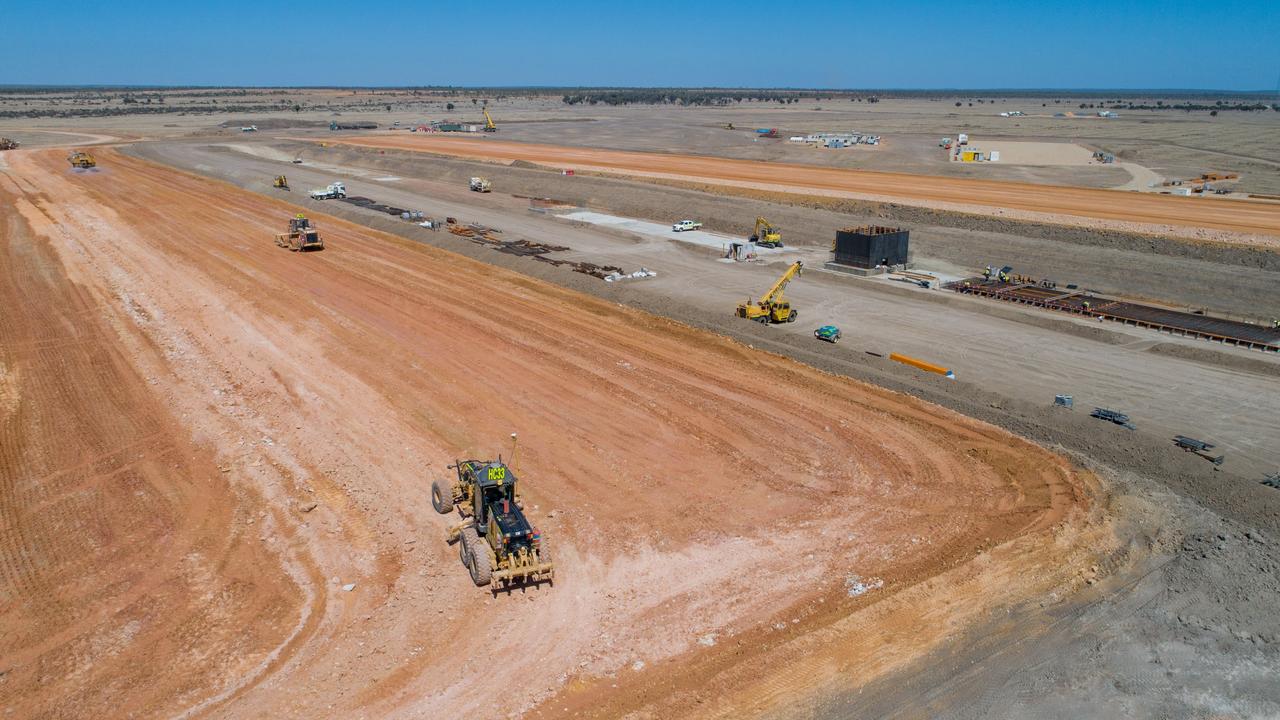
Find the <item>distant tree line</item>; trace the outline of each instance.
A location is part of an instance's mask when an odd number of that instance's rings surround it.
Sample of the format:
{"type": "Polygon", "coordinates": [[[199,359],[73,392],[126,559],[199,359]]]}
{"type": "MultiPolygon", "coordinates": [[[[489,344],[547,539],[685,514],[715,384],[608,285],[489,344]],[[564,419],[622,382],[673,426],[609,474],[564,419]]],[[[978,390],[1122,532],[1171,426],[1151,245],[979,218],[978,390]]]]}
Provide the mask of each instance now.
{"type": "Polygon", "coordinates": [[[562,102],[567,105],[588,104],[624,105],[635,104],[701,106],[723,106],[745,101],[774,102],[785,105],[798,102],[801,98],[801,93],[779,91],[735,90],[655,89],[642,89],[615,89],[585,90],[574,93],[565,93],[562,97],[562,102]]]}

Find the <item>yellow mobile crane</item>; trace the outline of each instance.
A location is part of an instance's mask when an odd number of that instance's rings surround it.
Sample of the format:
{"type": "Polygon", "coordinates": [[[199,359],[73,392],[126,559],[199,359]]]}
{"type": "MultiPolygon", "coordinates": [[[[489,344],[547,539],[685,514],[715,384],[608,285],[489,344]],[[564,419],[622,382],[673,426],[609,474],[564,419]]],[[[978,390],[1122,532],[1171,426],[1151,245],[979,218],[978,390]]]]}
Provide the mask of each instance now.
{"type": "Polygon", "coordinates": [[[483,127],[484,132],[495,132],[498,130],[486,107],[482,109],[486,122],[484,129],[483,127]]]}
{"type": "Polygon", "coordinates": [[[754,231],[749,240],[765,247],[775,248],[784,246],[780,234],[777,228],[773,227],[763,216],[757,216],[754,231]]]}
{"type": "Polygon", "coordinates": [[[796,261],[789,268],[759,301],[755,302],[750,299],[738,305],[736,312],[736,316],[767,324],[772,323],[794,322],[797,317],[797,311],[783,299],[783,292],[788,283],[794,278],[802,274],[803,261],[796,261]]]}

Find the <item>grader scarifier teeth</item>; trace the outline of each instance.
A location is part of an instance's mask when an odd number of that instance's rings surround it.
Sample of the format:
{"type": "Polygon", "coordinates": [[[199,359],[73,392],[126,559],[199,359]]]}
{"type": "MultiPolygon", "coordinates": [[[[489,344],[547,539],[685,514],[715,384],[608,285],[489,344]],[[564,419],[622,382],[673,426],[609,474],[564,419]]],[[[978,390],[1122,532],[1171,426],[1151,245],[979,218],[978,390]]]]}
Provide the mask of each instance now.
{"type": "Polygon", "coordinates": [[[491,582],[495,588],[501,585],[508,584],[537,582],[554,579],[554,562],[542,562],[493,571],[491,582]]]}

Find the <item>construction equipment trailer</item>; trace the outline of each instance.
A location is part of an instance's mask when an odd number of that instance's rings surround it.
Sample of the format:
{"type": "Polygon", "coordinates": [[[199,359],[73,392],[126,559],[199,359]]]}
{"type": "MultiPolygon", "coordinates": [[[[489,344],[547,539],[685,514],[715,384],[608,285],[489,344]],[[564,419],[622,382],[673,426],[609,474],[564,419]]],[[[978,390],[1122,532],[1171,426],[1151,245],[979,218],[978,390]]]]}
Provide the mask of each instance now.
{"type": "Polygon", "coordinates": [[[755,223],[754,232],[749,238],[749,242],[754,242],[763,247],[775,248],[784,247],[779,230],[773,226],[763,216],[757,216],[755,223]]]}
{"type": "Polygon", "coordinates": [[[304,214],[300,213],[290,220],[288,232],[278,233],[274,236],[276,245],[297,252],[311,250],[324,250],[324,244],[319,235],[318,230],[304,214]]]}
{"type": "Polygon", "coordinates": [[[67,158],[72,167],[80,169],[90,169],[96,167],[96,161],[92,155],[83,151],[73,151],[67,158]]]}
{"type": "Polygon", "coordinates": [[[803,262],[797,260],[761,298],[758,302],[750,299],[738,305],[735,316],[767,324],[772,323],[794,322],[799,315],[790,303],[784,300],[783,293],[788,283],[794,278],[802,274],[803,262]]]}
{"type": "Polygon", "coordinates": [[[517,490],[517,478],[510,465],[500,457],[496,460],[463,460],[447,466],[456,473],[456,479],[447,485],[437,480],[432,483],[432,506],[439,514],[449,514],[456,509],[462,519],[446,532],[446,543],[459,543],[459,556],[476,586],[489,585],[493,590],[554,580],[554,565],[545,540],[524,514],[522,502],[517,490]]]}

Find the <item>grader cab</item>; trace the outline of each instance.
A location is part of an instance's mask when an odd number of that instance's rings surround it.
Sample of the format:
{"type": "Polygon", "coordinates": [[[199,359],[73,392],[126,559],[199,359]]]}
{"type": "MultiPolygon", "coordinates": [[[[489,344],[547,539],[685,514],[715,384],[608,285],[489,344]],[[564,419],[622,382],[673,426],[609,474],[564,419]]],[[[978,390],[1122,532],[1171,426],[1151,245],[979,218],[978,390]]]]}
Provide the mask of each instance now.
{"type": "Polygon", "coordinates": [[[459,557],[477,586],[489,585],[493,590],[553,580],[554,566],[545,540],[526,518],[517,489],[517,479],[511,468],[500,458],[491,461],[471,460],[459,461],[448,467],[456,472],[456,480],[448,484],[436,480],[432,486],[432,504],[437,513],[448,514],[456,508],[462,520],[447,531],[446,542],[459,542],[459,557]]]}

